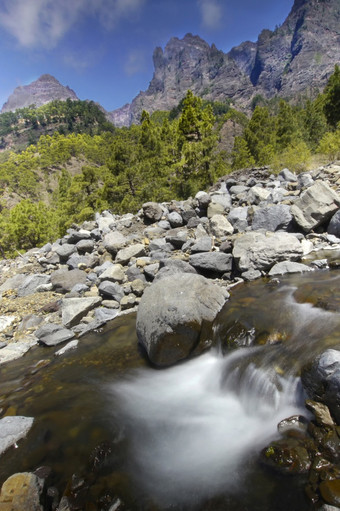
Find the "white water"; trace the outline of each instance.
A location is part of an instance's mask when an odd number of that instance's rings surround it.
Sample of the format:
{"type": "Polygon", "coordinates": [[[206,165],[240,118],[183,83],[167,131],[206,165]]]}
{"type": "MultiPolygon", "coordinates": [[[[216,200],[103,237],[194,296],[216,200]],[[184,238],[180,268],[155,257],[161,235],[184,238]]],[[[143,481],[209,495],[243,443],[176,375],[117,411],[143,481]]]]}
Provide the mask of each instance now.
{"type": "Polygon", "coordinates": [[[249,361],[242,372],[238,369],[255,350],[247,347],[226,357],[211,352],[184,364],[163,371],[142,370],[132,375],[129,380],[115,385],[113,390],[120,410],[120,422],[125,424],[127,436],[131,439],[131,469],[136,482],[157,500],[166,504],[191,502],[214,494],[220,490],[232,491],[245,477],[245,458],[256,455],[277,432],[277,422],[296,413],[304,413],[301,404],[301,391],[297,378],[286,380],[276,375],[274,370],[264,372],[249,361]]]}

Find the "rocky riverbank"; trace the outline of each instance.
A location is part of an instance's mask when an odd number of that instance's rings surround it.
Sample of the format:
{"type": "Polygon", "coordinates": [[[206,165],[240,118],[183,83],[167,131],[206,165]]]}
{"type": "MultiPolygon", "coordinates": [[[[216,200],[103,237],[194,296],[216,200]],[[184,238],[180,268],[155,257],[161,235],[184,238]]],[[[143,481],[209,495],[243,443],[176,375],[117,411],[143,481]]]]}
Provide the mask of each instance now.
{"type": "MultiPolygon", "coordinates": [[[[59,356],[69,349],[74,349],[86,333],[97,329],[119,315],[138,310],[139,303],[144,300],[138,313],[139,339],[154,364],[167,365],[197,352],[198,343],[208,340],[200,335],[206,322],[211,322],[228,297],[228,290],[238,283],[262,277],[277,278],[288,272],[315,271],[328,265],[328,261],[317,253],[323,249],[340,250],[340,164],[332,164],[296,176],[286,169],[278,175],[271,174],[267,168],[245,170],[224,177],[208,192],[201,192],[185,201],[158,204],[146,203],[136,215],[119,216],[107,211],[80,226],[73,226],[63,238],[10,260],[1,260],[0,294],[0,365],[25,354],[32,346],[51,347],[59,356]],[[171,306],[171,314],[161,318],[168,339],[169,327],[176,331],[172,324],[175,309],[180,314],[187,295],[197,284],[199,289],[209,289],[211,300],[193,303],[184,330],[189,341],[184,347],[176,334],[169,349],[160,349],[165,343],[163,333],[149,344],[148,319],[156,321],[149,313],[158,305],[163,312],[162,299],[177,292],[178,297],[171,306]],[[196,310],[202,310],[197,317],[196,310]]],[[[1,426],[5,427],[12,444],[23,435],[15,420],[0,419],[1,426]]],[[[337,435],[338,427],[335,423],[323,425],[337,435]]],[[[265,459],[280,448],[266,450],[265,459]]],[[[311,398],[319,398],[310,390],[311,398]]],[[[331,264],[339,265],[336,257],[331,264]]]]}

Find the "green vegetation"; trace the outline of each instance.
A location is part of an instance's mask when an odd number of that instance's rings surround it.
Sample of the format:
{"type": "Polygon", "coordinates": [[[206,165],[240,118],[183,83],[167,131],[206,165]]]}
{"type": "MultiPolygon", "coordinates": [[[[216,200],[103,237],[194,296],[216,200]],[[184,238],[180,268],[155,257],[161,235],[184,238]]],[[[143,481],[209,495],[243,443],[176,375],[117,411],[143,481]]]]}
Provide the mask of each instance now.
{"type": "Polygon", "coordinates": [[[0,251],[11,255],[17,250],[44,244],[62,234],[73,223],[93,218],[95,212],[108,208],[115,213],[136,212],[145,201],[182,200],[213,184],[219,177],[237,168],[268,165],[275,171],[287,167],[294,171],[307,169],[312,155],[319,153],[330,159],[340,158],[339,94],[340,72],[337,65],[324,92],[313,101],[308,101],[302,106],[292,106],[282,99],[266,103],[261,97],[254,98],[254,109],[250,119],[244,114],[230,107],[229,101],[222,103],[214,103],[202,100],[189,91],[177,107],[170,112],[142,113],[140,123],[129,128],[115,128],[107,122],[103,113],[92,102],[54,102],[39,108],[34,107],[0,115],[0,137],[19,137],[28,132],[37,132],[37,139],[32,145],[27,139],[25,148],[20,152],[6,150],[0,153],[0,226],[0,251]],[[229,149],[222,150],[221,137],[236,136],[229,149]]]}

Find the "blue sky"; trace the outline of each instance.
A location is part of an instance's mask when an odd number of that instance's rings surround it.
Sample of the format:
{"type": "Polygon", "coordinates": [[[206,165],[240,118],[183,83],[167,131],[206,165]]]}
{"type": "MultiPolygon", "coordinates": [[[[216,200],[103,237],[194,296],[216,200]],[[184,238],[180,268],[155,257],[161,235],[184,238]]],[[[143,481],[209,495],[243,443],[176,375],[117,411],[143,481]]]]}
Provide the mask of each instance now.
{"type": "Polygon", "coordinates": [[[15,87],[27,84],[46,73],[52,74],[64,85],[69,85],[81,99],[89,99],[97,101],[110,111],[131,101],[140,91],[147,88],[153,73],[152,53],[156,46],[164,47],[170,38],[174,36],[181,38],[189,32],[200,36],[210,44],[215,43],[218,49],[226,51],[246,40],[255,41],[263,28],[273,29],[284,21],[293,4],[293,0],[171,0],[0,0],[0,108],[15,87]]]}

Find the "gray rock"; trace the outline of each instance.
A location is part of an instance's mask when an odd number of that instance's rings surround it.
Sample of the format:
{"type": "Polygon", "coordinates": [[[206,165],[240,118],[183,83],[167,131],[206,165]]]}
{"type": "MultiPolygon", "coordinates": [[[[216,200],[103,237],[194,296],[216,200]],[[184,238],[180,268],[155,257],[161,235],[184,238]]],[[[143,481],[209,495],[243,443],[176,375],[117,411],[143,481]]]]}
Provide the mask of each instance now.
{"type": "Polygon", "coordinates": [[[112,231],[105,235],[103,241],[104,248],[110,253],[114,255],[127,244],[128,240],[127,239],[123,234],[118,231],[112,231]]]}
{"type": "Polygon", "coordinates": [[[229,213],[227,217],[228,220],[233,227],[235,232],[243,232],[247,229],[248,225],[248,207],[244,206],[242,207],[233,208],[229,213]]]}
{"type": "Polygon", "coordinates": [[[5,418],[0,419],[0,454],[6,451],[10,446],[14,445],[21,439],[25,437],[32,426],[34,421],[34,419],[30,417],[16,416],[3,417],[5,418]]]}
{"type": "Polygon", "coordinates": [[[330,222],[329,223],[327,231],[329,235],[330,234],[335,236],[338,238],[340,238],[340,210],[338,210],[331,218],[330,222]]]}
{"type": "Polygon", "coordinates": [[[83,254],[88,252],[92,252],[94,248],[94,241],[91,239],[88,239],[84,240],[80,240],[76,245],[77,251],[78,249],[79,254],[83,254]]]}
{"type": "Polygon", "coordinates": [[[122,265],[118,264],[110,264],[106,270],[102,273],[99,276],[99,280],[102,281],[106,280],[107,281],[122,283],[125,279],[125,274],[122,265]]]}
{"type": "Polygon", "coordinates": [[[137,314],[137,334],[139,342],[143,345],[152,363],[161,366],[171,365],[189,356],[200,342],[206,341],[209,335],[207,325],[212,323],[228,296],[227,292],[202,276],[183,273],[177,275],[175,280],[172,276],[166,277],[147,288],[140,302],[137,314]]]}
{"type": "Polygon", "coordinates": [[[271,193],[270,190],[257,186],[253,186],[249,191],[247,197],[248,197],[248,201],[250,204],[257,205],[264,201],[266,201],[269,197],[271,193]]]}
{"type": "Polygon", "coordinates": [[[69,330],[61,325],[50,323],[45,324],[37,330],[36,329],[35,335],[39,340],[40,343],[49,346],[54,346],[69,340],[73,338],[74,336],[73,332],[69,330]]]}
{"type": "Polygon", "coordinates": [[[261,208],[257,208],[254,212],[252,224],[252,230],[257,230],[264,229],[268,231],[287,230],[290,226],[292,222],[293,218],[290,211],[290,206],[281,204],[277,205],[273,205],[261,208]]]}
{"type": "Polygon", "coordinates": [[[156,238],[152,240],[151,240],[149,244],[149,251],[162,250],[167,250],[168,247],[170,252],[171,250],[171,249],[169,245],[167,245],[165,238],[156,238]]]}
{"type": "Polygon", "coordinates": [[[119,302],[123,297],[125,293],[123,287],[116,283],[109,281],[102,281],[98,287],[99,294],[104,297],[113,299],[119,302]]]}
{"type": "Polygon", "coordinates": [[[314,181],[312,177],[309,173],[300,173],[297,177],[298,183],[300,188],[308,188],[308,187],[313,185],[314,183],[314,181]]]}
{"type": "Polygon", "coordinates": [[[131,282],[131,290],[135,295],[139,297],[142,296],[143,293],[145,288],[145,282],[141,279],[136,279],[132,281],[131,282]]]}
{"type": "Polygon", "coordinates": [[[85,292],[89,291],[89,287],[85,284],[81,283],[76,283],[71,290],[71,293],[76,294],[74,295],[78,294],[80,295],[85,293],[85,292]]]}
{"type": "Polygon", "coordinates": [[[189,219],[197,218],[197,215],[194,209],[190,207],[186,207],[181,213],[183,220],[184,224],[186,224],[191,220],[189,219]]]}
{"type": "Polygon", "coordinates": [[[314,185],[308,188],[294,203],[291,208],[291,212],[297,223],[306,233],[325,223],[331,218],[340,206],[340,196],[325,183],[321,181],[317,181],[314,185]]]}
{"type": "Polygon", "coordinates": [[[144,268],[144,273],[147,278],[151,280],[153,280],[158,271],[159,267],[159,263],[152,263],[154,264],[146,265],[144,268]]]}
{"type": "Polygon", "coordinates": [[[188,232],[186,228],[182,227],[183,228],[170,229],[172,230],[168,231],[165,238],[167,242],[171,243],[175,248],[181,248],[188,238],[188,232]]]}
{"type": "Polygon", "coordinates": [[[190,249],[192,254],[197,253],[205,252],[209,252],[212,248],[213,244],[212,239],[210,236],[205,236],[201,238],[197,241],[197,242],[191,245],[190,249]]]}
{"type": "Polygon", "coordinates": [[[220,204],[223,208],[224,211],[231,209],[232,203],[231,197],[229,193],[226,188],[225,191],[213,193],[211,195],[211,202],[209,205],[210,207],[211,203],[220,204]]]}
{"type": "Polygon", "coordinates": [[[84,271],[77,269],[69,270],[65,270],[61,269],[57,270],[51,274],[51,282],[54,290],[59,293],[65,294],[71,291],[73,287],[77,284],[86,284],[87,275],[84,271]]]}
{"type": "Polygon", "coordinates": [[[27,335],[24,342],[17,342],[8,344],[0,350],[0,365],[17,359],[21,357],[28,352],[31,347],[37,344],[36,337],[33,339],[28,339],[27,335]]]}
{"type": "Polygon", "coordinates": [[[80,342],[76,339],[75,339],[66,344],[64,347],[57,351],[56,351],[54,355],[57,356],[61,356],[70,351],[76,349],[79,343],[80,342]]]}
{"type": "Polygon", "coordinates": [[[154,282],[169,276],[174,275],[180,273],[186,273],[197,274],[197,272],[188,262],[178,259],[171,259],[167,260],[160,261],[158,272],[155,277],[154,282]]]}
{"type": "Polygon", "coordinates": [[[142,209],[143,207],[143,212],[146,222],[153,223],[157,222],[162,219],[163,211],[160,205],[154,202],[148,202],[143,204],[142,209]]]}
{"type": "Polygon", "coordinates": [[[259,270],[251,269],[247,271],[242,273],[241,276],[245,281],[252,281],[257,279],[261,277],[262,275],[262,274],[259,270]]]}
{"type": "Polygon", "coordinates": [[[222,238],[229,235],[233,234],[234,230],[234,229],[232,225],[224,215],[217,214],[217,215],[212,216],[210,219],[210,226],[212,234],[218,238],[222,238]]]}
{"type": "Polygon", "coordinates": [[[77,255],[76,253],[71,255],[71,256],[67,261],[66,265],[67,264],[70,269],[88,268],[92,268],[96,265],[98,261],[97,260],[92,254],[90,255],[77,255]]]}
{"type": "Polygon", "coordinates": [[[312,268],[304,264],[299,263],[290,261],[284,261],[282,262],[276,263],[271,269],[268,274],[269,276],[283,275],[287,273],[299,273],[313,271],[312,268]]]}
{"type": "Polygon", "coordinates": [[[288,170],[290,169],[285,168],[280,172],[278,176],[280,180],[291,182],[296,182],[297,180],[297,176],[290,171],[288,170]]]}
{"type": "Polygon", "coordinates": [[[229,190],[230,194],[235,195],[244,194],[242,193],[248,192],[249,188],[249,186],[241,185],[232,185],[229,190]]]}
{"type": "Polygon", "coordinates": [[[170,224],[167,220],[162,220],[158,222],[158,227],[162,229],[163,230],[167,230],[171,229],[171,225],[170,224]]]}
{"type": "Polygon", "coordinates": [[[54,250],[59,257],[61,262],[67,261],[71,255],[77,251],[76,246],[73,244],[66,243],[62,245],[60,245],[55,247],[54,250]]]}
{"type": "Polygon", "coordinates": [[[104,233],[109,233],[109,232],[114,226],[114,219],[112,215],[108,217],[99,216],[96,220],[97,225],[99,230],[100,231],[104,233]]]}
{"type": "Polygon", "coordinates": [[[73,244],[77,244],[79,241],[84,240],[90,240],[91,236],[91,232],[83,229],[80,229],[79,231],[72,229],[68,229],[67,234],[68,232],[68,238],[67,236],[68,243],[73,244]]]}
{"type": "Polygon", "coordinates": [[[302,372],[302,382],[308,396],[315,401],[319,401],[327,405],[336,422],[339,424],[340,420],[340,350],[328,349],[315,359],[312,365],[304,368],[302,372]]]}
{"type": "Polygon", "coordinates": [[[114,319],[114,318],[118,316],[119,312],[117,308],[113,309],[112,308],[100,307],[95,310],[95,319],[101,323],[102,324],[103,324],[114,319]]]}
{"type": "Polygon", "coordinates": [[[199,191],[195,196],[195,200],[198,205],[199,208],[203,209],[207,209],[210,202],[211,202],[211,198],[209,194],[203,191],[199,191]]]}
{"type": "Polygon", "coordinates": [[[16,318],[16,316],[12,316],[6,315],[8,316],[0,316],[0,332],[2,332],[8,328],[14,322],[16,318]]]}
{"type": "Polygon", "coordinates": [[[25,331],[31,328],[37,327],[37,326],[43,322],[43,317],[34,315],[35,314],[29,314],[24,317],[18,327],[18,331],[25,331]]]}
{"type": "Polygon", "coordinates": [[[103,264],[96,266],[93,268],[93,272],[94,272],[99,276],[105,271],[109,268],[113,266],[113,263],[110,261],[105,261],[103,264]]]}
{"type": "Polygon", "coordinates": [[[30,275],[26,277],[24,281],[21,283],[17,289],[17,295],[20,297],[27,296],[34,293],[38,291],[39,286],[50,283],[50,276],[41,274],[33,274],[35,275],[30,275]]]}
{"type": "Polygon", "coordinates": [[[23,274],[18,274],[14,276],[7,279],[0,287],[0,293],[10,290],[15,290],[19,287],[20,287],[27,277],[27,275],[23,274]]]}
{"type": "Polygon", "coordinates": [[[174,228],[183,226],[183,219],[181,215],[177,212],[175,211],[171,211],[173,212],[169,213],[168,217],[167,217],[170,224],[171,228],[174,228]]]}
{"type": "Polygon", "coordinates": [[[63,325],[67,327],[71,327],[77,324],[88,312],[96,307],[101,304],[102,298],[100,297],[85,297],[83,298],[64,298],[62,304],[62,321],[63,325]]]}
{"type": "Polygon", "coordinates": [[[120,306],[122,311],[130,309],[134,307],[138,304],[138,301],[135,295],[131,293],[122,298],[120,302],[120,306]]]}
{"type": "Polygon", "coordinates": [[[146,255],[146,250],[145,245],[141,243],[136,243],[138,244],[131,245],[127,247],[120,250],[117,254],[115,259],[116,263],[120,264],[125,265],[133,258],[142,257],[146,255]]]}
{"type": "Polygon", "coordinates": [[[277,262],[288,260],[296,261],[302,256],[303,250],[299,241],[294,235],[284,232],[277,232],[264,234],[260,232],[247,232],[236,239],[234,243],[233,255],[238,268],[242,273],[251,269],[264,270],[268,270],[277,262]]]}
{"type": "Polygon", "coordinates": [[[221,274],[231,271],[232,267],[232,255],[220,252],[211,252],[207,253],[194,254],[189,257],[189,263],[195,268],[203,272],[211,272],[221,274]]]}

